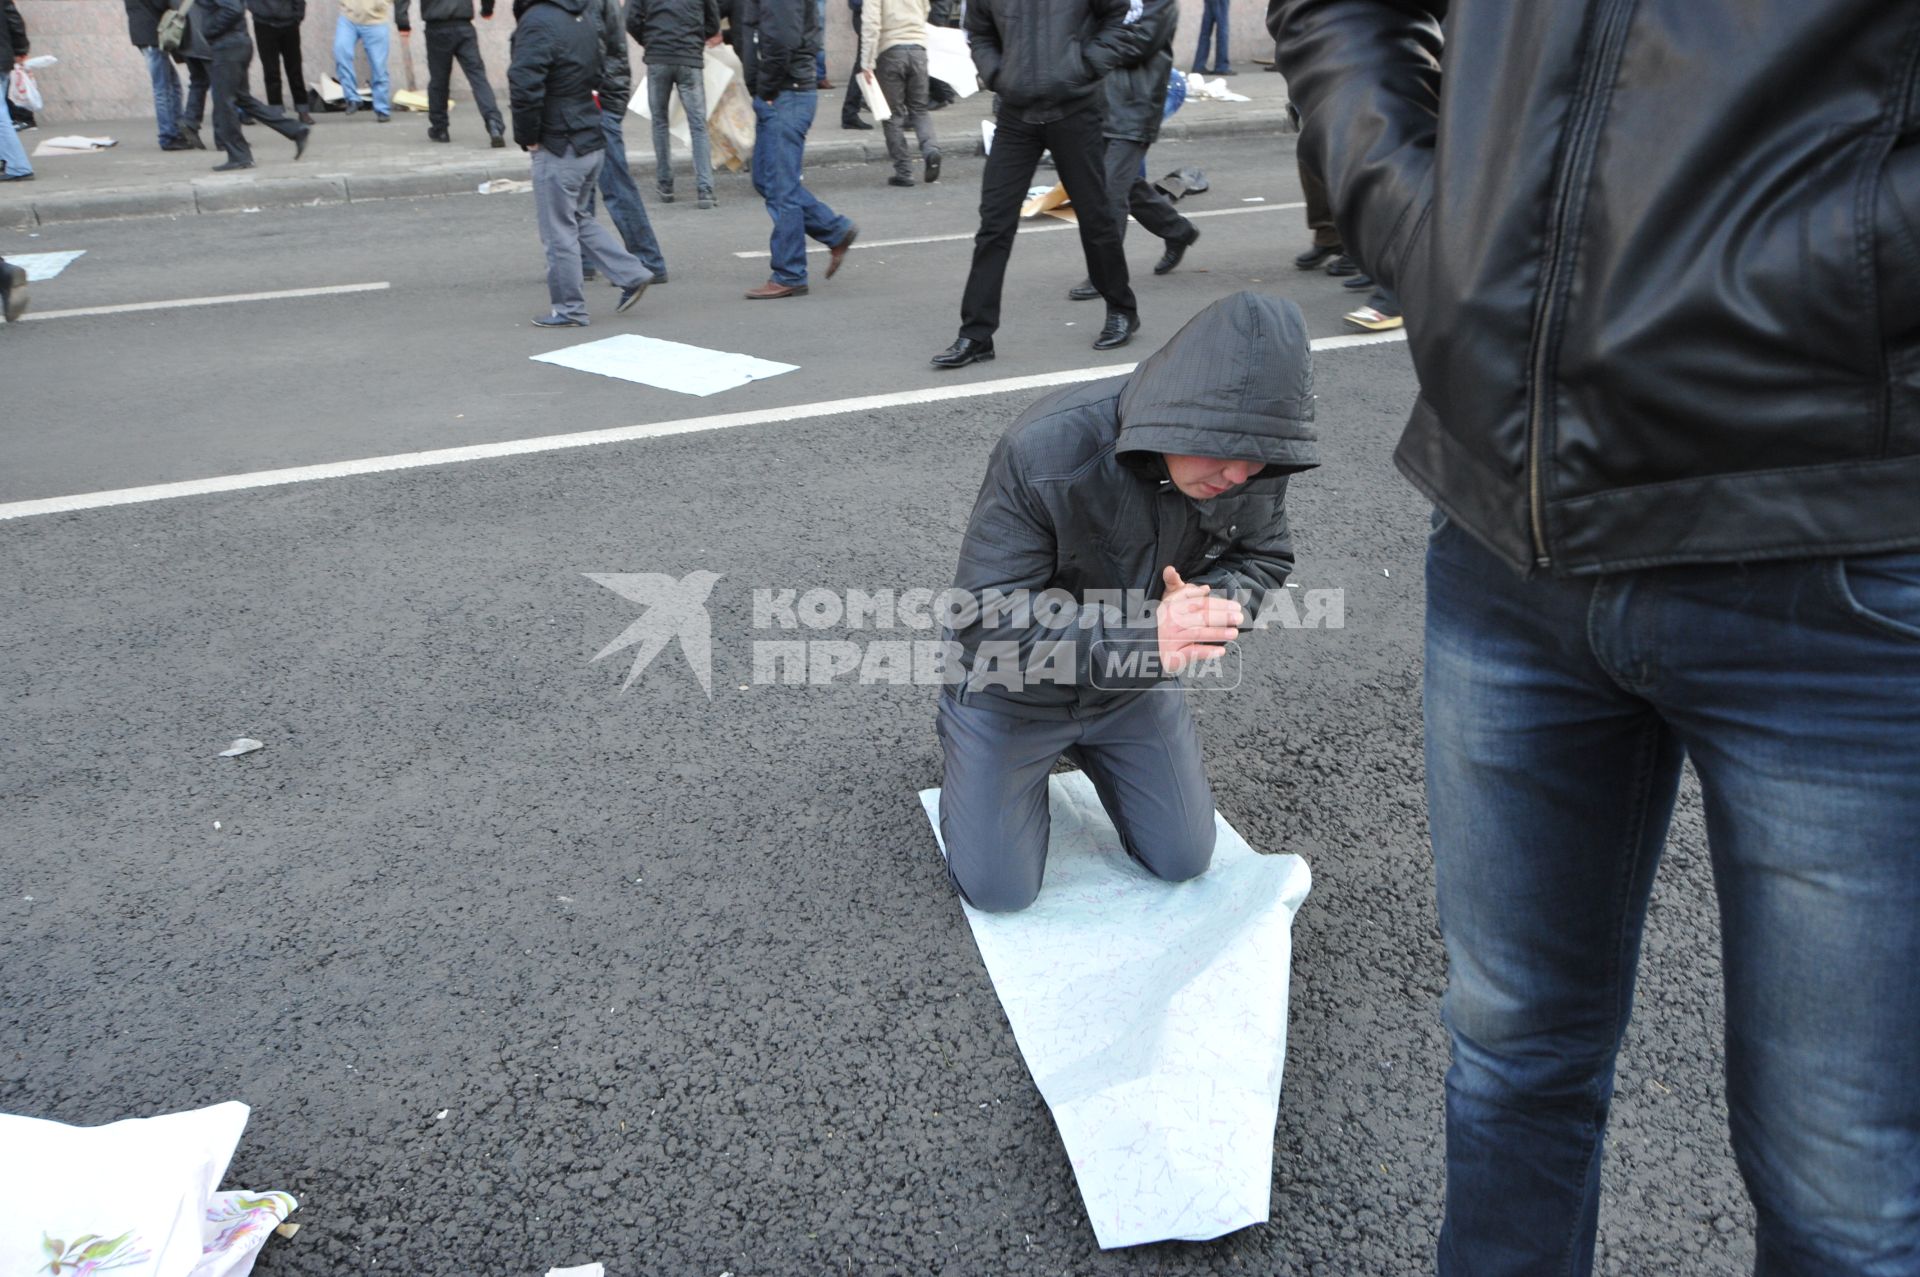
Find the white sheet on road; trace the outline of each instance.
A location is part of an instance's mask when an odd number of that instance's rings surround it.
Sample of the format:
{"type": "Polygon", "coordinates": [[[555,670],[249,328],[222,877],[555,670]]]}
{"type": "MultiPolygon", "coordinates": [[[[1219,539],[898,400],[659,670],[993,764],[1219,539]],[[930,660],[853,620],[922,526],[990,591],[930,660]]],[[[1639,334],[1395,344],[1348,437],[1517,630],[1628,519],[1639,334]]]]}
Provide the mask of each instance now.
{"type": "MultiPolygon", "coordinates": [[[[1052,832],[1044,885],[1036,904],[1017,914],[990,914],[964,907],[977,944],[1028,1068],[1055,1118],[1098,1243],[1104,1249],[1168,1240],[1206,1240],[1269,1219],[1273,1146],[1285,1051],[1292,919],[1311,887],[1308,866],[1298,856],[1257,854],[1216,812],[1217,843],[1209,872],[1185,884],[1167,884],[1153,877],[1128,857],[1084,772],[1051,777],[1052,832]]],[[[938,836],[938,789],[919,795],[938,836]]]]}
{"type": "Polygon", "coordinates": [[[217,1192],[250,1113],[246,1104],[228,1102],[199,1110],[88,1127],[0,1114],[0,1274],[50,1273],[56,1261],[64,1273],[109,1272],[118,1277],[244,1277],[271,1231],[298,1205],[288,1193],[217,1192]]]}
{"type": "Polygon", "coordinates": [[[26,272],[29,283],[54,279],[70,264],[84,254],[86,250],[67,251],[12,255],[6,258],[8,263],[22,267],[26,272]]]}
{"type": "Polygon", "coordinates": [[[697,396],[706,396],[795,370],[799,366],[632,334],[623,334],[531,357],[538,361],[697,396]]]}

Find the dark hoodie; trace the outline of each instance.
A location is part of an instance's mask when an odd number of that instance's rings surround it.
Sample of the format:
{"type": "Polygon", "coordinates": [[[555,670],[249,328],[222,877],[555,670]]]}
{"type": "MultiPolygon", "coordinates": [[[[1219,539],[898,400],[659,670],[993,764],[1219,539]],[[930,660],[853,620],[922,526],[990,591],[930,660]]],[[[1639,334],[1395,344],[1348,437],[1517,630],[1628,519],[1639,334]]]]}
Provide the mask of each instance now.
{"type": "Polygon", "coordinates": [[[524,148],[539,144],[551,153],[587,153],[605,148],[605,140],[593,94],[601,84],[605,65],[599,9],[589,13],[588,0],[515,0],[513,10],[517,23],[511,42],[512,56],[508,74],[514,141],[524,148]]]}
{"type": "Polygon", "coordinates": [[[1090,591],[1126,591],[1157,600],[1162,592],[1161,569],[1172,564],[1185,580],[1239,595],[1254,617],[1294,567],[1285,507],[1287,475],[1317,465],[1309,340],[1297,305],[1282,299],[1243,291],[1208,306],[1131,374],[1054,392],[1028,410],[995,447],[963,541],[954,587],[977,601],[990,592],[1062,590],[1077,602],[1043,622],[1009,613],[949,629],[946,637],[961,644],[970,681],[947,693],[1027,718],[1079,717],[1115,708],[1158,681],[1147,676],[1095,688],[1091,672],[1095,647],[1119,643],[1151,644],[1158,635],[1153,623],[1088,596],[1090,591]],[[1194,501],[1172,485],[1163,462],[1166,453],[1267,462],[1254,479],[1212,500],[1194,501]],[[974,665],[983,642],[1016,643],[1023,672],[1056,655],[1056,680],[1010,689],[991,684],[974,665]]]}

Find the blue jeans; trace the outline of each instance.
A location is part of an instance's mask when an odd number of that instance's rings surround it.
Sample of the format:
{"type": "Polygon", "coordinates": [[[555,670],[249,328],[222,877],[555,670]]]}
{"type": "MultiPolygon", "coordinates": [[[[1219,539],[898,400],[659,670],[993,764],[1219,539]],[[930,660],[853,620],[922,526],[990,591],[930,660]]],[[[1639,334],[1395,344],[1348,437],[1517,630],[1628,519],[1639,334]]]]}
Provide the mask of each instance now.
{"type": "Polygon", "coordinates": [[[164,146],[174,140],[182,107],[182,92],[176,68],[170,57],[157,48],[149,47],[140,50],[147,62],[153,94],[159,145],[164,146]]]}
{"type": "Polygon", "coordinates": [[[820,47],[816,52],[816,79],[823,81],[827,79],[827,62],[825,50],[827,27],[827,0],[817,0],[817,12],[819,21],[820,47]]]}
{"type": "Polygon", "coordinates": [[[1228,69],[1231,65],[1229,50],[1229,16],[1230,0],[1203,0],[1198,42],[1193,69],[1205,71],[1228,69]],[[1214,59],[1212,67],[1208,68],[1207,55],[1210,41],[1214,46],[1214,59]]]}
{"type": "Polygon", "coordinates": [[[602,109],[599,120],[606,140],[606,156],[598,171],[598,189],[604,197],[608,215],[621,235],[625,248],[638,259],[652,276],[667,276],[667,268],[638,189],[628,166],[623,133],[622,113],[616,109],[602,109]]]}
{"type": "Polygon", "coordinates": [[[1450,981],[1443,1008],[1454,1056],[1446,1078],[1447,1188],[1437,1267],[1442,1277],[1591,1273],[1603,1138],[1651,887],[1685,756],[1700,779],[1721,921],[1727,1090],[1733,1150],[1756,1209],[1760,1277],[1909,1277],[1920,1270],[1920,817],[1920,554],[1653,569],[1574,579],[1521,579],[1459,529],[1440,519],[1427,553],[1426,726],[1429,813],[1450,981]]]}
{"type": "Polygon", "coordinates": [[[7,178],[23,177],[34,173],[26,152],[19,139],[10,114],[4,103],[0,103],[0,165],[7,178]]]}
{"type": "Polygon", "coordinates": [[[814,197],[801,181],[806,136],[815,115],[817,92],[810,90],[787,90],[772,103],[754,99],[757,128],[751,167],[754,186],[765,202],[773,225],[770,243],[773,280],[792,288],[807,285],[806,237],[831,245],[840,242],[853,228],[853,223],[814,197]]]}
{"type": "Polygon", "coordinates": [[[370,70],[372,104],[376,114],[390,114],[391,108],[388,63],[390,28],[384,23],[360,25],[350,22],[343,14],[337,18],[333,49],[336,66],[336,78],[348,102],[364,102],[360,95],[355,66],[356,44],[365,48],[370,70]]]}

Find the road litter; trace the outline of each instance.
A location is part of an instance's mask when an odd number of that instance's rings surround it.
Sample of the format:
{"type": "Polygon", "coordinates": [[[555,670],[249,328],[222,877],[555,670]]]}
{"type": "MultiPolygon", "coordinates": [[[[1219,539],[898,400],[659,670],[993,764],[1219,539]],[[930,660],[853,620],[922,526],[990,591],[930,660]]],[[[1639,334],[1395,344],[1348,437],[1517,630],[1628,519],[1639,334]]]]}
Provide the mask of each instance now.
{"type": "Polygon", "coordinates": [[[702,397],[795,370],[798,366],[634,334],[624,334],[530,357],[534,360],[682,393],[702,397]]]}
{"type": "MultiPolygon", "coordinates": [[[[391,94],[391,102],[394,107],[411,112],[428,112],[430,108],[427,95],[424,91],[406,89],[396,91],[391,94]]],[[[458,106],[457,100],[449,98],[449,108],[458,106]]]]}
{"type": "Polygon", "coordinates": [[[533,188],[533,183],[529,180],[522,180],[501,178],[484,181],[477,187],[477,192],[484,195],[493,194],[520,193],[530,192],[533,188]]]}
{"type": "Polygon", "coordinates": [[[244,1103],[229,1102],[198,1110],[82,1128],[39,1119],[0,1114],[0,1252],[0,1273],[113,1273],[118,1277],[242,1277],[251,1271],[258,1251],[299,1203],[285,1192],[217,1191],[251,1112],[244,1103]]]}
{"type": "Polygon", "coordinates": [[[1236,93],[1228,89],[1224,78],[1209,80],[1198,73],[1187,73],[1188,98],[1198,98],[1212,101],[1231,102],[1245,102],[1252,101],[1250,97],[1236,93]]]}
{"type": "Polygon", "coordinates": [[[1077,213],[1072,209],[1069,195],[1063,183],[1057,183],[1047,188],[1033,188],[1021,209],[1021,218],[1029,218],[1041,215],[1050,215],[1068,221],[1077,221],[1077,213]]]}
{"type": "Polygon", "coordinates": [[[929,78],[944,81],[961,100],[970,97],[979,91],[977,67],[973,63],[966,33],[960,28],[929,26],[925,31],[929,38],[926,46],[929,78]]]}
{"type": "Polygon", "coordinates": [[[264,748],[263,742],[249,738],[239,738],[234,740],[228,748],[220,753],[219,757],[235,757],[250,753],[264,748]]]}
{"type": "MultiPolygon", "coordinates": [[[[1054,1116],[1099,1246],[1108,1249],[1165,1240],[1207,1240],[1269,1219],[1274,1136],[1285,1054],[1292,918],[1310,890],[1311,874],[1299,856],[1257,854],[1218,813],[1212,868],[1198,879],[1174,885],[1156,879],[1127,856],[1085,773],[1071,772],[1050,778],[1052,829],[1043,889],[1034,905],[1016,914],[987,914],[962,905],[1022,1056],[1054,1116]]],[[[938,836],[938,789],[919,795],[938,836]]]]}
{"type": "Polygon", "coordinates": [[[68,251],[15,255],[7,258],[9,264],[21,266],[25,271],[29,283],[51,280],[59,275],[74,261],[84,254],[86,250],[72,250],[68,251]]]}
{"type": "Polygon", "coordinates": [[[1186,195],[1204,193],[1210,189],[1210,182],[1199,168],[1190,166],[1172,172],[1157,180],[1153,185],[1171,199],[1177,201],[1186,195]]]}
{"type": "Polygon", "coordinates": [[[1267,198],[1255,196],[1256,197],[1243,197],[1241,201],[1247,203],[1265,203],[1267,198]]]}
{"type": "Polygon", "coordinates": [[[69,154],[86,154],[117,146],[117,140],[111,137],[91,137],[75,135],[65,135],[46,139],[32,152],[36,156],[53,156],[69,154]]]}
{"type": "Polygon", "coordinates": [[[544,1277],[605,1277],[604,1265],[598,1262],[594,1262],[589,1264],[564,1268],[550,1268],[544,1277]]]}

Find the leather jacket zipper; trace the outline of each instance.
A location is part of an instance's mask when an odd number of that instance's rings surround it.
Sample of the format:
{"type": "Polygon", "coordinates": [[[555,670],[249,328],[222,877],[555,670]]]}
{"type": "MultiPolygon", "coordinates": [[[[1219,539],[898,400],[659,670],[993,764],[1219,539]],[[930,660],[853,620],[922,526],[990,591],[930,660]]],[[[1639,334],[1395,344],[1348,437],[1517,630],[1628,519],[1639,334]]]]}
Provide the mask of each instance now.
{"type": "Polygon", "coordinates": [[[1584,182],[1597,140],[1598,100],[1603,79],[1614,72],[1617,47],[1624,33],[1633,0],[1609,0],[1598,18],[1597,36],[1576,97],[1555,182],[1548,238],[1530,351],[1531,384],[1527,444],[1528,493],[1532,543],[1536,569],[1551,567],[1544,517],[1545,400],[1548,389],[1551,335],[1560,318],[1559,295],[1567,242],[1573,230],[1573,194],[1584,182]]]}

